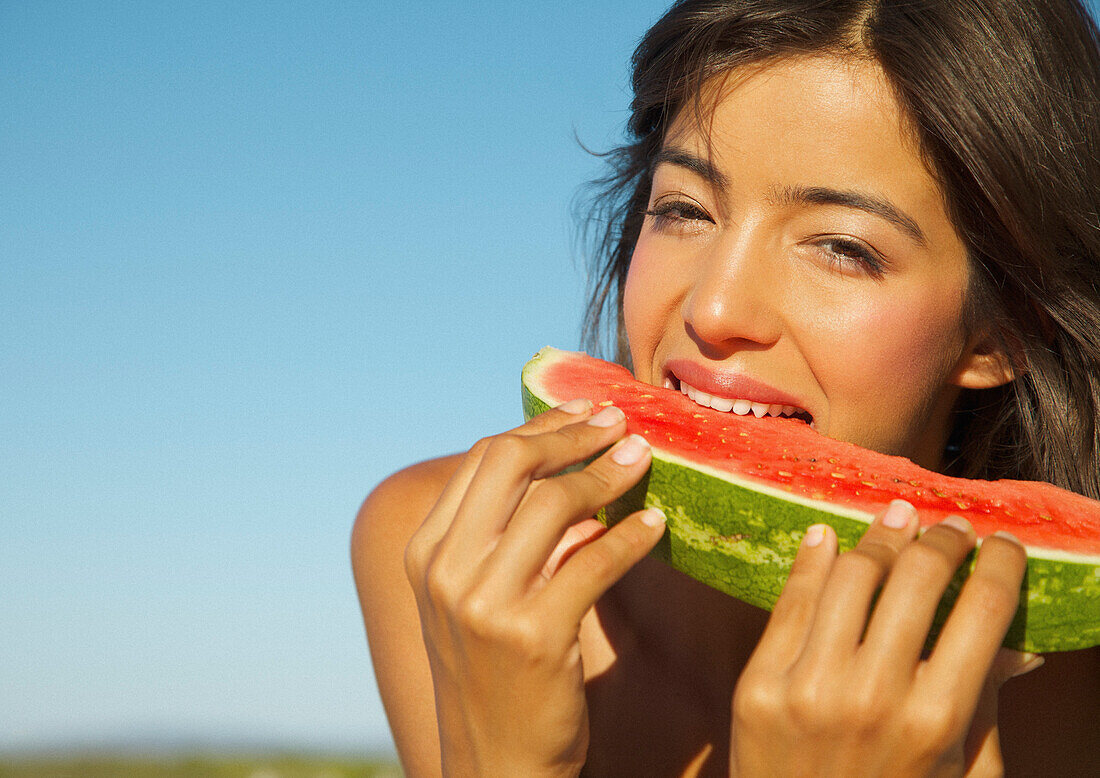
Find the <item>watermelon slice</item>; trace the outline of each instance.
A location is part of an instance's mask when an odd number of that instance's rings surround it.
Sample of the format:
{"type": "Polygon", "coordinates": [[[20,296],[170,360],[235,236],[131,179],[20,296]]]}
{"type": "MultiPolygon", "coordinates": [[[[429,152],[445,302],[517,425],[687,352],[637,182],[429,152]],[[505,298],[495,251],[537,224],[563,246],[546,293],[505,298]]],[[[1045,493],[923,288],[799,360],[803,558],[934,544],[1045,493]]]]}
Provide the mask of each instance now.
{"type": "MultiPolygon", "coordinates": [[[[886,455],[824,437],[796,418],[737,416],[699,406],[677,391],[638,382],[625,368],[583,354],[546,347],[523,370],[523,401],[526,418],[576,396],[624,410],[630,431],[643,435],[653,447],[653,463],[646,479],[603,513],[609,524],[644,506],[659,506],[668,518],[668,530],[654,554],[693,578],[754,605],[770,609],[778,597],[805,529],[820,521],[835,528],[842,550],[853,547],[871,520],[896,497],[915,505],[925,527],[955,513],[971,521],[980,539],[1002,528],[1011,532],[1027,547],[1028,564],[1017,613],[1004,642],[1007,647],[1039,652],[1079,649],[1100,644],[1100,503],[1042,482],[962,480],[927,471],[905,458],[886,455]]],[[[975,559],[972,554],[944,596],[935,625],[941,625],[975,559]]]]}

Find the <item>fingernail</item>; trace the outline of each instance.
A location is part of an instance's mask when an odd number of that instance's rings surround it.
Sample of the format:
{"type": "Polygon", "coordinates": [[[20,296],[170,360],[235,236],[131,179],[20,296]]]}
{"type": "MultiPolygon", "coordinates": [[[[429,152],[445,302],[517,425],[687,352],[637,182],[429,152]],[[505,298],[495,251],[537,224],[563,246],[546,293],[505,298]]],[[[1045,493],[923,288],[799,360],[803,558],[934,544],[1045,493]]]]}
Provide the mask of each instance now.
{"type": "Polygon", "coordinates": [[[659,508],[647,508],[640,516],[642,523],[651,527],[663,526],[666,522],[666,516],[659,508]]]}
{"type": "Polygon", "coordinates": [[[590,400],[582,398],[576,398],[556,406],[557,409],[567,413],[576,415],[583,414],[593,406],[590,400]]]}
{"type": "Polygon", "coordinates": [[[907,528],[915,516],[916,512],[913,506],[905,500],[895,499],[889,505],[881,520],[883,525],[890,528],[901,529],[907,528]]]}
{"type": "Polygon", "coordinates": [[[650,448],[648,442],[642,437],[636,434],[632,434],[623,440],[615,449],[611,455],[612,460],[618,464],[623,466],[632,465],[639,461],[650,448]]]}
{"type": "Polygon", "coordinates": [[[1021,546],[1023,545],[1019,539],[1008,531],[1003,530],[999,530],[992,534],[995,536],[1004,539],[1021,546]]]}
{"type": "Polygon", "coordinates": [[[941,521],[941,525],[947,526],[965,534],[969,534],[973,532],[973,529],[970,523],[966,519],[953,515],[947,517],[941,521]]]}
{"type": "Polygon", "coordinates": [[[809,547],[815,547],[819,545],[823,542],[825,535],[825,525],[817,524],[808,528],[803,539],[804,544],[809,547]]]}
{"type": "Polygon", "coordinates": [[[614,406],[608,406],[587,421],[588,424],[599,427],[610,427],[622,421],[626,417],[622,410],[614,406]]]}
{"type": "Polygon", "coordinates": [[[1010,677],[1017,677],[1030,672],[1042,666],[1045,662],[1044,656],[1030,653],[1024,653],[1023,657],[1028,657],[1012,674],[1010,677]]]}

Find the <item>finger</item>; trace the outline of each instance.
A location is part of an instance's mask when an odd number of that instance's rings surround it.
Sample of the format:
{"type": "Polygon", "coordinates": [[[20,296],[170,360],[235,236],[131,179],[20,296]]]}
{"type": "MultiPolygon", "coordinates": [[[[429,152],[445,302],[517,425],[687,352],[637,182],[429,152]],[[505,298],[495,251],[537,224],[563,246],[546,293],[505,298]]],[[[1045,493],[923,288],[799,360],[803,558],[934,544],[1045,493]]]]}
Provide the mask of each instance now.
{"type": "Polygon", "coordinates": [[[892,676],[896,679],[910,678],[918,663],[941,598],[956,571],[974,545],[975,535],[969,523],[959,517],[953,516],[927,530],[917,542],[908,544],[899,554],[874,609],[860,653],[860,661],[866,676],[881,679],[892,676]]]}
{"type": "MultiPolygon", "coordinates": [[[[435,505],[426,518],[418,534],[428,542],[437,542],[447,531],[475,473],[494,437],[487,437],[477,442],[467,453],[445,486],[435,505]]],[[[534,417],[522,425],[504,434],[527,436],[547,433],[588,418],[592,415],[593,404],[589,399],[577,398],[561,404],[534,417]]]]}
{"type": "MultiPolygon", "coordinates": [[[[610,406],[584,421],[567,425],[544,433],[532,435],[502,434],[491,440],[454,514],[454,518],[440,544],[440,553],[455,554],[458,560],[480,560],[488,553],[512,518],[534,480],[553,475],[594,455],[620,438],[625,430],[625,416],[620,409],[610,406]]],[[[546,549],[538,564],[543,562],[551,549],[546,549]]],[[[584,517],[573,514],[572,521],[584,517]]]]}
{"type": "Polygon", "coordinates": [[[857,647],[864,631],[870,606],[876,590],[890,570],[900,550],[913,540],[918,526],[916,512],[910,504],[902,500],[894,500],[883,514],[875,519],[854,548],[840,555],[835,562],[823,590],[803,657],[810,662],[829,661],[838,656],[849,656],[857,647]]]}
{"type": "Polygon", "coordinates": [[[983,540],[974,569],[964,585],[927,663],[926,678],[937,694],[947,689],[959,699],[975,703],[1019,604],[1020,588],[1026,566],[1026,553],[1022,545],[1008,533],[999,532],[983,540]]]}
{"type": "Polygon", "coordinates": [[[499,575],[501,581],[508,581],[518,588],[525,587],[545,564],[567,526],[582,518],[591,516],[604,506],[621,496],[642,477],[650,465],[651,451],[648,442],[639,435],[629,435],[582,470],[547,479],[534,486],[500,541],[486,566],[486,576],[499,575]]]}
{"type": "Polygon", "coordinates": [[[589,518],[569,526],[543,566],[541,574],[544,579],[549,580],[572,554],[585,545],[600,536],[607,531],[607,527],[595,518],[589,518]]]}
{"type": "Polygon", "coordinates": [[[798,658],[805,646],[825,583],[836,559],[837,539],[834,531],[825,524],[817,524],[808,528],[803,538],[784,587],[773,609],[753,657],[755,662],[762,663],[778,671],[784,670],[798,658]]]}
{"type": "Polygon", "coordinates": [[[633,514],[616,524],[599,538],[580,549],[562,566],[552,580],[535,596],[538,608],[578,625],[584,615],[606,591],[655,546],[665,532],[665,516],[659,509],[650,508],[633,514]]]}

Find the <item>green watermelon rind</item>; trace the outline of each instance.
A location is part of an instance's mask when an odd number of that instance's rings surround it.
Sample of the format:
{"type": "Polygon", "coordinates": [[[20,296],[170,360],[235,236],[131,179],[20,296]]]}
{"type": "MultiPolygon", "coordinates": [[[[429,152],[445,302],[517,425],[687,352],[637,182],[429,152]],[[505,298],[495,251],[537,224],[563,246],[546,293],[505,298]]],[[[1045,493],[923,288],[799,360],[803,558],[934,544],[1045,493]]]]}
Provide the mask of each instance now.
{"type": "MultiPolygon", "coordinates": [[[[603,511],[601,517],[609,526],[642,507],[659,507],[668,518],[668,530],[652,554],[688,576],[748,603],[770,610],[780,594],[805,530],[814,523],[826,523],[836,531],[841,552],[854,547],[874,516],[870,514],[796,497],[762,485],[733,483],[728,475],[719,477],[654,445],[652,467],[641,483],[603,511]]],[[[1020,604],[1004,640],[1004,647],[1033,652],[1067,651],[1100,645],[1100,568],[1095,561],[1077,562],[1062,552],[1046,556],[1029,548],[1027,567],[1020,595],[1020,604]]],[[[972,552],[944,594],[928,640],[936,637],[976,559],[972,552]]],[[[523,412],[527,420],[549,408],[549,404],[531,392],[525,381],[523,385],[523,412]]]]}

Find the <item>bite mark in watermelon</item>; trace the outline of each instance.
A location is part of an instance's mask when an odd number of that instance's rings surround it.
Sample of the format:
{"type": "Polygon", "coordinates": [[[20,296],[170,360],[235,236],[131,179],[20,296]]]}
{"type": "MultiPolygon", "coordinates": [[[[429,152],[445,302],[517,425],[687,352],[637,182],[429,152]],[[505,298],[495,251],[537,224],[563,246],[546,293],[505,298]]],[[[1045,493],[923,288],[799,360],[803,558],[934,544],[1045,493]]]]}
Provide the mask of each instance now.
{"type": "MultiPolygon", "coordinates": [[[[796,419],[743,417],[699,406],[676,391],[638,382],[625,368],[580,353],[542,348],[523,370],[523,405],[527,419],[576,396],[619,407],[626,413],[629,431],[643,435],[653,447],[653,464],[642,482],[604,512],[609,524],[644,506],[660,507],[668,518],[668,530],[654,554],[693,578],[754,605],[771,609],[780,592],[804,532],[812,523],[827,523],[835,529],[842,551],[854,546],[870,521],[896,497],[914,504],[925,527],[954,514],[970,520],[980,539],[1002,529],[1012,532],[1027,548],[1028,564],[1017,613],[1004,644],[1016,649],[1040,652],[1080,649],[1100,644],[1100,503],[1042,482],[960,480],[926,470],[905,458],[883,454],[825,437],[796,419]]],[[[943,597],[933,635],[942,623],[975,559],[973,553],[943,597]]]]}

